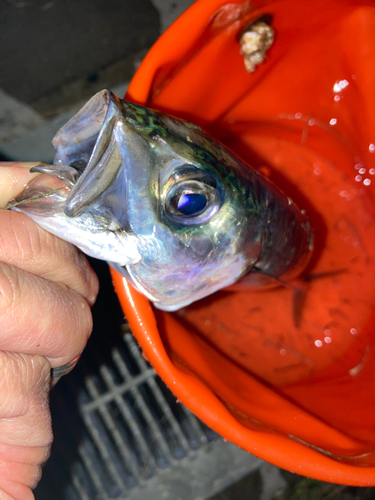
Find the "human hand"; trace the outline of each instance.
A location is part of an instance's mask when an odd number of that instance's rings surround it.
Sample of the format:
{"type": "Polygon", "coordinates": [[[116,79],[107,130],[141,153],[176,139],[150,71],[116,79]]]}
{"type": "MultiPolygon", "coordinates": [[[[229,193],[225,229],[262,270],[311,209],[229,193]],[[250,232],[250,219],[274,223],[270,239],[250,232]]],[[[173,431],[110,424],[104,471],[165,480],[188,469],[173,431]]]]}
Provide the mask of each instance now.
{"type": "MultiPolygon", "coordinates": [[[[32,489],[41,477],[41,466],[48,459],[52,438],[52,433],[48,400],[51,367],[57,367],[68,363],[82,352],[91,333],[92,323],[90,308],[95,301],[98,290],[98,281],[85,256],[76,248],[43,230],[24,214],[8,210],[0,210],[0,437],[0,500],[29,500],[33,498],[32,489]]],[[[0,162],[0,207],[4,207],[23,190],[25,185],[37,174],[29,174],[30,165],[13,162],[0,162]]]]}

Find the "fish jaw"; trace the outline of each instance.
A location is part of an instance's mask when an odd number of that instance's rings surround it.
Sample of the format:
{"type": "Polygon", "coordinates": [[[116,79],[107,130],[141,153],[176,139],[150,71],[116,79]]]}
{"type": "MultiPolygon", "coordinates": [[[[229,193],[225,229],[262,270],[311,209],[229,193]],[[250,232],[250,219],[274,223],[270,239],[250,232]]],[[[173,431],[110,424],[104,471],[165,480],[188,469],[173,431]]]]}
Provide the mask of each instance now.
{"type": "MultiPolygon", "coordinates": [[[[134,237],[124,234],[116,234],[116,232],[108,232],[100,227],[93,225],[91,218],[84,215],[74,219],[67,217],[63,212],[50,217],[46,217],[41,214],[31,213],[30,211],[26,214],[31,218],[40,226],[47,231],[76,246],[87,255],[101,260],[110,261],[114,261],[121,265],[125,265],[135,263],[142,259],[138,251],[138,240],[134,237]]],[[[26,212],[19,209],[19,211],[26,212]]]]}
{"type": "Polygon", "coordinates": [[[214,262],[210,265],[189,267],[189,263],[185,261],[185,265],[173,270],[170,266],[160,266],[152,272],[152,279],[148,279],[147,271],[140,261],[140,264],[121,266],[115,263],[110,263],[114,269],[127,278],[130,283],[151,301],[158,309],[172,312],[178,310],[214,293],[219,290],[231,285],[239,279],[243,274],[249,262],[239,254],[234,260],[222,261],[218,266],[214,262]]]}
{"type": "Polygon", "coordinates": [[[134,235],[114,230],[110,232],[99,217],[93,217],[92,213],[84,213],[76,217],[69,217],[63,212],[70,193],[70,187],[51,175],[41,174],[31,181],[22,193],[17,197],[16,202],[22,202],[12,210],[24,213],[45,230],[76,246],[89,256],[103,260],[110,260],[123,265],[139,262],[141,257],[138,251],[138,240],[134,235]],[[47,196],[43,194],[56,190],[53,194],[47,196]],[[36,196],[43,196],[31,201],[27,201],[36,196]]]}

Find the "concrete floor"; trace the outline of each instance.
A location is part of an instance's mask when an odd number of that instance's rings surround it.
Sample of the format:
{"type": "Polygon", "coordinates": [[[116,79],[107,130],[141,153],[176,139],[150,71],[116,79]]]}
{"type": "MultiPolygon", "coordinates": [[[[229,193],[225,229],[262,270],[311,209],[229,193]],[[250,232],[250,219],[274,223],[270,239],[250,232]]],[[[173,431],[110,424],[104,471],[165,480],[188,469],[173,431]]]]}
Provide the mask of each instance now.
{"type": "Polygon", "coordinates": [[[192,4],[194,0],[97,0],[93,1],[31,0],[0,0],[0,23],[1,27],[0,62],[0,151],[2,155],[21,160],[47,159],[54,153],[48,144],[56,131],[91,95],[104,88],[110,88],[122,98],[129,81],[149,48],[162,32],[187,8],[192,4]]]}

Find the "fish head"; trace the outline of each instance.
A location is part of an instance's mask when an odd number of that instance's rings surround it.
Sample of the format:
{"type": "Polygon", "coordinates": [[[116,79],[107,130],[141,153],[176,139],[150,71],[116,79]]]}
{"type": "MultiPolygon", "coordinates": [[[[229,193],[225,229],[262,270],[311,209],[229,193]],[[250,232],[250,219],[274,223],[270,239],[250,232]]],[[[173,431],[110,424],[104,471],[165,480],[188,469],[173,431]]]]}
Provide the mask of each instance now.
{"type": "Polygon", "coordinates": [[[76,245],[91,256],[109,261],[115,268],[127,276],[132,283],[161,309],[176,310],[233,283],[253,266],[259,256],[261,244],[261,233],[255,209],[250,215],[243,191],[253,175],[241,161],[197,126],[136,104],[120,100],[106,89],[96,95],[58,132],[53,141],[56,154],[53,165],[41,166],[33,169],[44,174],[35,178],[20,197],[26,199],[50,190],[61,182],[61,188],[52,195],[19,204],[19,210],[26,213],[47,230],[76,245]]]}

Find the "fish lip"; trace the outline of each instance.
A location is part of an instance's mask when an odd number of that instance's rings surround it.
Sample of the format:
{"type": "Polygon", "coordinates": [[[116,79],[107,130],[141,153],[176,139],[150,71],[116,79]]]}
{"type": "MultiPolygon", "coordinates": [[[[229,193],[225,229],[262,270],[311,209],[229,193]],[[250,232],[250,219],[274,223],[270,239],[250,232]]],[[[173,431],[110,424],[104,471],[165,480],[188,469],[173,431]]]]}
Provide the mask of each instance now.
{"type": "MultiPolygon", "coordinates": [[[[103,127],[108,121],[108,115],[112,103],[116,104],[121,102],[111,91],[104,89],[96,94],[90,99],[85,104],[71,119],[60,128],[52,140],[52,145],[56,152],[54,158],[53,165],[48,165],[42,162],[32,169],[38,171],[52,175],[65,180],[57,174],[58,167],[65,169],[74,170],[75,176],[75,180],[69,179],[65,182],[73,190],[74,187],[82,183],[81,177],[86,172],[98,143],[103,135],[103,127]],[[45,167],[55,167],[55,173],[51,168],[47,171],[42,169],[45,167]]],[[[121,115],[121,109],[117,109],[117,115],[121,115]]]]}
{"type": "Polygon", "coordinates": [[[114,180],[118,171],[121,166],[121,157],[113,133],[115,126],[122,116],[122,110],[120,101],[110,90],[103,90],[91,98],[84,108],[76,115],[76,119],[82,119],[84,122],[85,113],[90,113],[90,108],[103,101],[102,108],[105,112],[104,119],[97,122],[100,127],[88,161],[82,169],[82,171],[70,193],[64,211],[65,215],[69,217],[75,217],[83,213],[86,207],[102,195],[109,186],[110,182],[114,180]],[[102,182],[94,182],[99,177],[102,182]]]}
{"type": "MultiPolygon", "coordinates": [[[[84,106],[66,123],[60,128],[52,140],[52,145],[56,152],[54,160],[54,164],[66,165],[72,165],[75,161],[74,155],[72,150],[76,149],[79,143],[82,147],[86,147],[88,142],[92,142],[94,137],[95,142],[105,118],[110,100],[110,91],[105,89],[99,92],[86,102],[84,106]]],[[[81,169],[74,164],[75,168],[79,171],[81,169]]],[[[89,151],[91,155],[94,143],[89,151]]],[[[89,159],[87,156],[86,164],[89,159]]]]}

